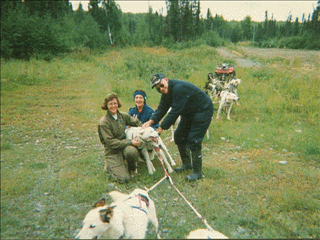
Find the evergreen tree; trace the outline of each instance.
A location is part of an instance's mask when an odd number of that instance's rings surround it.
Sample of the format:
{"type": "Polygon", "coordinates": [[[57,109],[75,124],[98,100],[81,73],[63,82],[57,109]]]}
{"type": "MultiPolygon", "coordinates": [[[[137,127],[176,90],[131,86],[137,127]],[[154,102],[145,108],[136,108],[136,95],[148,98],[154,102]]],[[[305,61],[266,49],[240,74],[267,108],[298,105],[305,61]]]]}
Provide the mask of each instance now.
{"type": "Polygon", "coordinates": [[[296,36],[300,36],[300,26],[299,19],[297,16],[293,26],[293,35],[296,36]]]}
{"type": "Polygon", "coordinates": [[[181,26],[179,34],[179,41],[186,41],[192,38],[193,34],[194,27],[193,24],[193,16],[191,7],[188,0],[182,0],[181,9],[180,7],[181,15],[181,26]]]}
{"type": "Polygon", "coordinates": [[[32,15],[36,14],[37,15],[41,17],[42,17],[48,13],[51,17],[56,18],[60,17],[64,15],[68,12],[72,11],[71,3],[70,5],[69,0],[40,0],[36,1],[32,0],[24,0],[25,5],[28,9],[31,14],[32,15]]]}
{"type": "Polygon", "coordinates": [[[248,16],[242,21],[241,22],[241,28],[243,33],[241,34],[243,35],[242,38],[244,40],[251,40],[253,35],[252,34],[251,18],[252,17],[248,16]]]}
{"type": "Polygon", "coordinates": [[[264,38],[266,39],[270,36],[269,32],[269,28],[268,15],[268,11],[265,11],[265,15],[264,28],[264,38]]]}
{"type": "Polygon", "coordinates": [[[212,30],[213,24],[213,18],[210,10],[208,7],[207,11],[206,20],[206,25],[205,23],[206,29],[207,30],[212,30]]]}
{"type": "Polygon", "coordinates": [[[103,0],[90,0],[89,4],[88,5],[89,12],[95,21],[98,23],[99,27],[99,28],[102,33],[108,31],[107,17],[106,10],[98,5],[102,5],[102,1],[105,1],[103,0]]]}
{"type": "Polygon", "coordinates": [[[314,35],[320,35],[320,0],[317,2],[317,6],[312,15],[311,22],[311,28],[314,35]]]}
{"type": "Polygon", "coordinates": [[[166,37],[169,38],[170,38],[171,35],[175,41],[178,41],[179,40],[180,32],[180,23],[181,25],[180,16],[180,11],[179,0],[168,0],[167,3],[167,8],[166,27],[166,37]]]}
{"type": "Polygon", "coordinates": [[[230,40],[235,43],[242,40],[242,36],[241,27],[239,23],[237,22],[235,26],[232,27],[231,36],[230,35],[230,40]]]}
{"type": "Polygon", "coordinates": [[[286,21],[284,28],[284,36],[288,37],[292,36],[292,16],[291,13],[288,17],[288,19],[286,21]]]}

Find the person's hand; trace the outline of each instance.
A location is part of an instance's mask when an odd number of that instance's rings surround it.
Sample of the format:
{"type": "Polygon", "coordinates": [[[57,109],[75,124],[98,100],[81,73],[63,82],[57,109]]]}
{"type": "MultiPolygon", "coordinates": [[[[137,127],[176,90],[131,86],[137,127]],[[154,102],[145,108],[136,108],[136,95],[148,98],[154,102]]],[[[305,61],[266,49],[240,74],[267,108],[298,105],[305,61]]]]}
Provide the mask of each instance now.
{"type": "Polygon", "coordinates": [[[153,121],[151,120],[150,120],[146,122],[142,125],[143,130],[144,128],[148,128],[151,124],[152,126],[153,121]]]}
{"type": "Polygon", "coordinates": [[[160,127],[159,127],[156,129],[156,133],[157,131],[160,135],[163,130],[161,127],[160,127]]]}
{"type": "Polygon", "coordinates": [[[133,139],[132,140],[132,145],[135,146],[141,146],[142,142],[140,142],[135,138],[133,139]]]}

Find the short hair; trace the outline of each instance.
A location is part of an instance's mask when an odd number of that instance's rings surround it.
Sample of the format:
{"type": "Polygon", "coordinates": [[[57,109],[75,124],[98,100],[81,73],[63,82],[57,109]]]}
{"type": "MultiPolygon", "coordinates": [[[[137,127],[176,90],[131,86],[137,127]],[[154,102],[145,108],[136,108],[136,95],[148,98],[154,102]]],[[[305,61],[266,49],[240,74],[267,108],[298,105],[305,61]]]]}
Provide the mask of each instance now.
{"type": "Polygon", "coordinates": [[[108,102],[113,101],[111,100],[116,99],[118,103],[118,107],[119,109],[122,105],[119,99],[117,94],[115,93],[110,93],[112,94],[108,94],[104,100],[103,105],[102,103],[101,108],[104,110],[108,110],[108,102]]]}

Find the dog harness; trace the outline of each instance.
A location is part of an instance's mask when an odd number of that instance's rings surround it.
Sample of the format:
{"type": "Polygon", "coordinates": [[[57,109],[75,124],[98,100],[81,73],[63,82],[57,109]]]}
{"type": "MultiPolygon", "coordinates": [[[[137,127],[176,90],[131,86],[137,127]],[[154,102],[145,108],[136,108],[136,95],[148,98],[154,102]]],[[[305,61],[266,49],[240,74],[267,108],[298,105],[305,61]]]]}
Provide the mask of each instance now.
{"type": "MultiPolygon", "coordinates": [[[[139,194],[134,196],[137,197],[138,197],[139,201],[139,206],[131,206],[131,208],[139,209],[140,210],[146,213],[147,215],[147,211],[146,210],[142,208],[142,202],[145,202],[147,209],[149,206],[149,201],[148,197],[144,196],[146,195],[139,194]]],[[[132,198],[131,196],[129,199],[132,198]]]]}

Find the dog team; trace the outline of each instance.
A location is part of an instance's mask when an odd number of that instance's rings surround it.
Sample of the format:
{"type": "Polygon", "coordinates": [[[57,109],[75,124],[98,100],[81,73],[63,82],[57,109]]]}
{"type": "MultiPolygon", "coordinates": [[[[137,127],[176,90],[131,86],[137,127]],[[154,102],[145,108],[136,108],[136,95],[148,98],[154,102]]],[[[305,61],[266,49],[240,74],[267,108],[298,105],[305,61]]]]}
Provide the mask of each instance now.
{"type": "MultiPolygon", "coordinates": [[[[220,86],[224,80],[219,80],[210,75],[210,80],[206,85],[206,93],[193,84],[182,80],[170,79],[161,73],[156,73],[151,78],[151,87],[156,89],[161,95],[159,105],[155,111],[147,105],[147,94],[142,90],[136,90],[133,95],[135,103],[135,107],[130,108],[128,114],[119,110],[122,105],[118,95],[114,93],[107,95],[101,107],[107,113],[99,120],[98,131],[100,141],[104,147],[105,161],[105,170],[109,175],[111,179],[120,183],[127,183],[137,172],[137,161],[146,161],[148,174],[153,174],[155,169],[151,161],[156,153],[161,157],[169,173],[174,172],[172,168],[175,164],[160,136],[163,130],[167,130],[179,120],[173,135],[173,139],[178,149],[182,163],[180,167],[174,169],[178,174],[192,169],[192,173],[186,176],[186,180],[191,182],[202,178],[202,142],[211,122],[214,110],[212,98],[221,97],[218,113],[219,115],[222,108],[222,101],[228,102],[231,94],[236,95],[236,87],[240,82],[229,81],[220,88],[220,86]]],[[[96,203],[93,209],[89,211],[83,222],[83,227],[76,237],[77,239],[118,238],[129,238],[138,239],[145,238],[148,222],[152,222],[158,234],[158,222],[154,203],[145,190],[135,189],[131,194],[125,194],[115,191],[109,193],[114,202],[108,206],[103,199],[96,203]]],[[[198,229],[190,232],[187,238],[228,238],[221,233],[204,229],[198,229]]],[[[229,120],[231,107],[228,114],[229,120]]]]}
{"type": "Polygon", "coordinates": [[[237,89],[238,85],[241,83],[241,79],[235,79],[235,72],[234,68],[228,64],[224,63],[219,65],[214,73],[216,74],[209,73],[205,87],[204,87],[206,92],[210,97],[214,103],[219,102],[218,112],[216,118],[219,119],[222,110],[225,109],[227,116],[227,120],[231,120],[230,114],[233,104],[238,105],[239,99],[237,89]]]}

